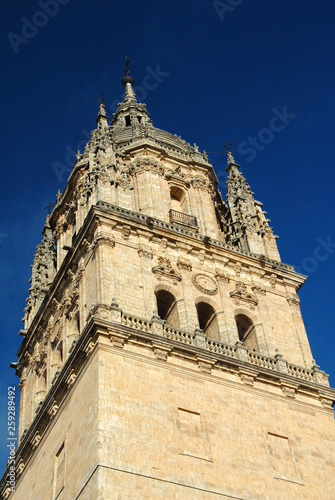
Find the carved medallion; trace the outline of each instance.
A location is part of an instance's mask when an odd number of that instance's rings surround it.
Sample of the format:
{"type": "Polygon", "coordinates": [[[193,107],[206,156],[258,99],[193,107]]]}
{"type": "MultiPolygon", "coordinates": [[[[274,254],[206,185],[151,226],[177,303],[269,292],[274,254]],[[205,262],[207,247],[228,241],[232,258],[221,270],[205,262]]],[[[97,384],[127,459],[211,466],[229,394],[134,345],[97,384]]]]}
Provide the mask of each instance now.
{"type": "Polygon", "coordinates": [[[216,294],[218,291],[218,286],[215,280],[211,277],[201,273],[196,273],[192,278],[193,283],[196,288],[200,291],[207,294],[212,295],[216,294]]]}

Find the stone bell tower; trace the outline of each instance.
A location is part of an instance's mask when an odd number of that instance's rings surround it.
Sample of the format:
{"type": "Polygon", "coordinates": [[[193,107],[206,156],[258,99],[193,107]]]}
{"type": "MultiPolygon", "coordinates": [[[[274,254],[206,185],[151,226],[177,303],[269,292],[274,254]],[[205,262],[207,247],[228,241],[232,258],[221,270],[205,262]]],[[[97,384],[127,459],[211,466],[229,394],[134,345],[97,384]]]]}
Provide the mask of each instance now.
{"type": "Polygon", "coordinates": [[[16,454],[16,487],[14,493],[6,482],[6,470],[1,485],[2,498],[55,500],[90,499],[206,499],[212,498],[259,499],[333,499],[335,484],[334,390],[329,387],[328,377],[314,362],[301,315],[297,291],[307,279],[280,260],[275,236],[260,202],[256,199],[232,154],[228,154],[227,205],[221,196],[214,170],[206,155],[177,136],[154,127],[145,105],[137,102],[128,68],[124,77],[125,95],[111,122],[101,104],[95,127],[83,153],[79,153],[64,192],[59,194],[53,210],[44,227],[43,239],[35,254],[18,360],[14,365],[20,380],[20,442],[16,454]]]}

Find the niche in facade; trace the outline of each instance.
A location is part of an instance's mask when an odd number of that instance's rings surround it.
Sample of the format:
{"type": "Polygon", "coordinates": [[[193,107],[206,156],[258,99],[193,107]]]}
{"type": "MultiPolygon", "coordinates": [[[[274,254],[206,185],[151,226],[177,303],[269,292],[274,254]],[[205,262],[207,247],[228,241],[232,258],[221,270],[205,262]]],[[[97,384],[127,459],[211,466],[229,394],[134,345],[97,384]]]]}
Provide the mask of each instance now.
{"type": "Polygon", "coordinates": [[[256,334],[255,327],[251,319],[245,315],[241,314],[237,314],[235,318],[238,332],[239,340],[249,349],[254,351],[258,351],[257,339],[256,334]]]}
{"type": "Polygon", "coordinates": [[[161,319],[165,320],[167,324],[177,328],[179,328],[179,320],[177,304],[176,300],[173,294],[165,290],[159,290],[156,294],[158,315],[159,315],[161,319]]]}
{"type": "Polygon", "coordinates": [[[171,209],[175,211],[183,213],[187,213],[188,212],[187,203],[187,199],[186,194],[181,188],[174,186],[172,186],[170,190],[171,202],[171,209]]]}
{"type": "Polygon", "coordinates": [[[197,307],[198,319],[200,328],[207,336],[216,340],[219,340],[219,331],[216,313],[213,307],[209,304],[205,302],[199,302],[196,307],[197,307]]]}

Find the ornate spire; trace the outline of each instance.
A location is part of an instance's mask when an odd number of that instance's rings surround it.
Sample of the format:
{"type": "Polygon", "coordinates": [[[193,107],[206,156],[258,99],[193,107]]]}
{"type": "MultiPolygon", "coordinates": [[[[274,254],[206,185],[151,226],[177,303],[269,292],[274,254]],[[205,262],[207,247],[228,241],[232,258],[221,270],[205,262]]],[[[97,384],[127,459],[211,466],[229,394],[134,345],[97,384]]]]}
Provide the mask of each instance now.
{"type": "Polygon", "coordinates": [[[281,261],[279,255],[276,243],[277,236],[274,236],[272,229],[269,225],[270,219],[265,219],[266,212],[262,210],[262,203],[255,200],[250,187],[242,173],[239,171],[240,167],[235,161],[231,152],[228,152],[228,165],[226,169],[229,173],[227,181],[227,199],[230,210],[230,233],[229,238],[231,243],[237,245],[250,252],[266,256],[272,259],[281,261]]]}
{"type": "Polygon", "coordinates": [[[121,81],[122,84],[125,88],[125,93],[124,102],[128,102],[132,100],[136,101],[136,97],[135,93],[133,89],[134,81],[133,77],[129,74],[133,66],[132,65],[130,69],[129,67],[129,58],[126,58],[126,65],[125,72],[124,76],[121,81]]]}
{"type": "Polygon", "coordinates": [[[134,131],[135,135],[139,132],[141,127],[145,127],[152,124],[150,117],[145,105],[137,102],[135,93],[133,88],[134,82],[133,77],[129,74],[132,68],[129,68],[129,60],[127,57],[125,72],[121,82],[125,89],[125,93],[123,102],[119,103],[116,111],[113,117],[112,124],[115,128],[131,127],[134,131]]]}
{"type": "Polygon", "coordinates": [[[34,257],[32,268],[31,286],[29,290],[29,296],[27,300],[27,305],[25,309],[25,315],[24,319],[26,328],[28,327],[32,320],[35,313],[42,302],[47,291],[54,278],[55,272],[55,265],[56,253],[54,240],[52,230],[49,222],[50,216],[48,214],[42,233],[44,237],[41,243],[37,247],[34,257]]]}
{"type": "Polygon", "coordinates": [[[106,115],[105,108],[105,106],[103,102],[101,102],[99,109],[99,113],[95,121],[96,121],[97,124],[99,129],[103,129],[108,128],[108,122],[110,118],[106,115]]]}

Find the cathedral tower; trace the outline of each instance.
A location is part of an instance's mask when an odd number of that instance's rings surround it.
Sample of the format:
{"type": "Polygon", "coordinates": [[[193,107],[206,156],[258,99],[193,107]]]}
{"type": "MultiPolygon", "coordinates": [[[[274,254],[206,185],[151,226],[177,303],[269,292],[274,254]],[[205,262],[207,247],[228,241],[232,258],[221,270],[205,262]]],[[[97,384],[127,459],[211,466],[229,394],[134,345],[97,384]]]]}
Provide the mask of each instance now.
{"type": "Polygon", "coordinates": [[[131,77],[126,70],[124,101],[119,104],[111,122],[102,103],[96,121],[97,125],[82,154],[78,155],[64,192],[58,194],[56,204],[43,229],[43,239],[36,251],[24,320],[23,339],[15,366],[20,382],[20,442],[17,453],[15,494],[8,486],[5,473],[0,487],[3,497],[17,500],[128,499],[189,499],[230,498],[243,499],[332,499],[335,488],[334,390],[329,387],[328,377],[314,362],[304,326],[297,292],[306,278],[281,261],[270,222],[230,152],[228,156],[227,204],[219,193],[216,175],[206,155],[180,138],[154,127],[145,105],[137,102],[131,77]]]}

